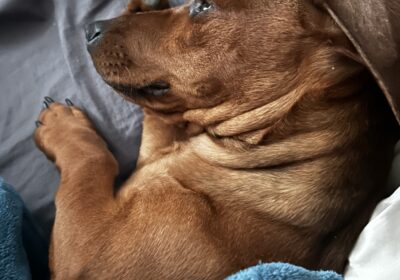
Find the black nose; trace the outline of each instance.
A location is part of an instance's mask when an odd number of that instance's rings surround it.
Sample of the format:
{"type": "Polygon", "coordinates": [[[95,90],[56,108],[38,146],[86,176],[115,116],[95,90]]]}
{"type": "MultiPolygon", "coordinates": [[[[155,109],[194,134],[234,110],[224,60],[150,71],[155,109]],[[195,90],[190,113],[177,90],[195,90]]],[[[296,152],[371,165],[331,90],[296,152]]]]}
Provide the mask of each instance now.
{"type": "Polygon", "coordinates": [[[87,42],[89,45],[94,43],[103,35],[106,30],[108,23],[107,21],[96,21],[86,26],[85,31],[86,38],[87,42]]]}

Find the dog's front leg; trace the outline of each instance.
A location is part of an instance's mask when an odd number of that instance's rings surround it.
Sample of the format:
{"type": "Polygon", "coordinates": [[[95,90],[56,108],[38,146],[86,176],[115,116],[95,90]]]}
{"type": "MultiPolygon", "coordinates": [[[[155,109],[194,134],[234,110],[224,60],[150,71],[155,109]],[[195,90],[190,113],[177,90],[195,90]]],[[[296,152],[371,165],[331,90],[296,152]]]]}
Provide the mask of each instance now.
{"type": "Polygon", "coordinates": [[[188,137],[187,132],[187,125],[182,121],[178,121],[181,119],[178,115],[177,118],[171,117],[167,119],[159,115],[148,109],[144,109],[144,115],[142,140],[137,167],[138,169],[145,165],[160,157],[160,155],[171,152],[176,147],[176,143],[188,137]]]}
{"type": "Polygon", "coordinates": [[[64,275],[79,275],[81,267],[87,257],[96,253],[97,248],[90,245],[94,238],[98,238],[114,213],[115,203],[113,196],[113,182],[118,170],[116,161],[103,140],[97,133],[86,115],[67,100],[68,107],[58,103],[47,97],[45,104],[47,108],[42,111],[37,122],[38,128],[35,134],[35,139],[38,146],[50,159],[54,160],[61,173],[61,182],[56,198],[56,218],[52,235],[51,262],[52,270],[60,272],[64,275]]]}

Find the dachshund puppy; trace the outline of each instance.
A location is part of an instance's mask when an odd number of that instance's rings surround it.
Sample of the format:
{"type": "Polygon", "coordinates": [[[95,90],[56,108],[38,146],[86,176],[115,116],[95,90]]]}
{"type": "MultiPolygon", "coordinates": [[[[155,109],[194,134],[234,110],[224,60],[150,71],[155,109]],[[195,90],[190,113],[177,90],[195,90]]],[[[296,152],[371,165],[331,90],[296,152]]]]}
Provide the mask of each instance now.
{"type": "Polygon", "coordinates": [[[41,112],[35,138],[39,147],[58,167],[61,173],[60,187],[56,199],[57,209],[50,254],[53,279],[220,279],[259,262],[288,262],[312,269],[332,269],[342,273],[349,252],[375,206],[382,197],[397,135],[397,125],[384,97],[347,37],[329,16],[308,0],[194,0],[181,7],[137,13],[137,2],[121,17],[91,24],[86,31],[88,49],[98,72],[106,82],[129,101],[142,105],[145,115],[141,149],[137,169],[118,192],[114,192],[113,183],[118,171],[118,164],[86,115],[69,101],[64,105],[47,98],[48,109],[41,112]]]}

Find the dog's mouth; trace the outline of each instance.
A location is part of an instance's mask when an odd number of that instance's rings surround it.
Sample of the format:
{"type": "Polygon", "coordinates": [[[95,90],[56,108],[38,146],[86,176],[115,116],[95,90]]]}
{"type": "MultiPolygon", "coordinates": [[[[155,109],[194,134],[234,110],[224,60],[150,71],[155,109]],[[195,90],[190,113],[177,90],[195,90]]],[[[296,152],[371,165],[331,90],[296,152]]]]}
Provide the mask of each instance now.
{"type": "Polygon", "coordinates": [[[169,83],[162,81],[156,81],[144,86],[136,86],[127,84],[115,83],[107,83],[117,91],[123,94],[128,97],[132,97],[132,98],[140,96],[143,97],[160,97],[165,95],[170,91],[171,87],[169,83]]]}

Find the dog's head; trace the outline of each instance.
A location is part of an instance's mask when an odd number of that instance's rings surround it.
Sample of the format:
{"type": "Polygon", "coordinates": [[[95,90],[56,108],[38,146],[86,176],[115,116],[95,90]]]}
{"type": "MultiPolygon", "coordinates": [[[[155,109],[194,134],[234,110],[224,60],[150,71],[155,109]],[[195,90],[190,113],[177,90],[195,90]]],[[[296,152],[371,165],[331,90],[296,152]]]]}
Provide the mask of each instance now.
{"type": "Polygon", "coordinates": [[[343,83],[364,69],[360,59],[342,31],[328,15],[314,5],[311,0],[194,0],[186,5],[176,8],[144,13],[127,14],[109,21],[97,22],[87,28],[88,47],[97,70],[106,82],[127,98],[143,106],[162,113],[182,113],[185,119],[203,125],[214,124],[272,103],[289,95],[288,99],[274,105],[276,110],[290,109],[294,102],[306,94],[315,94],[336,86],[343,89],[343,83]]]}

